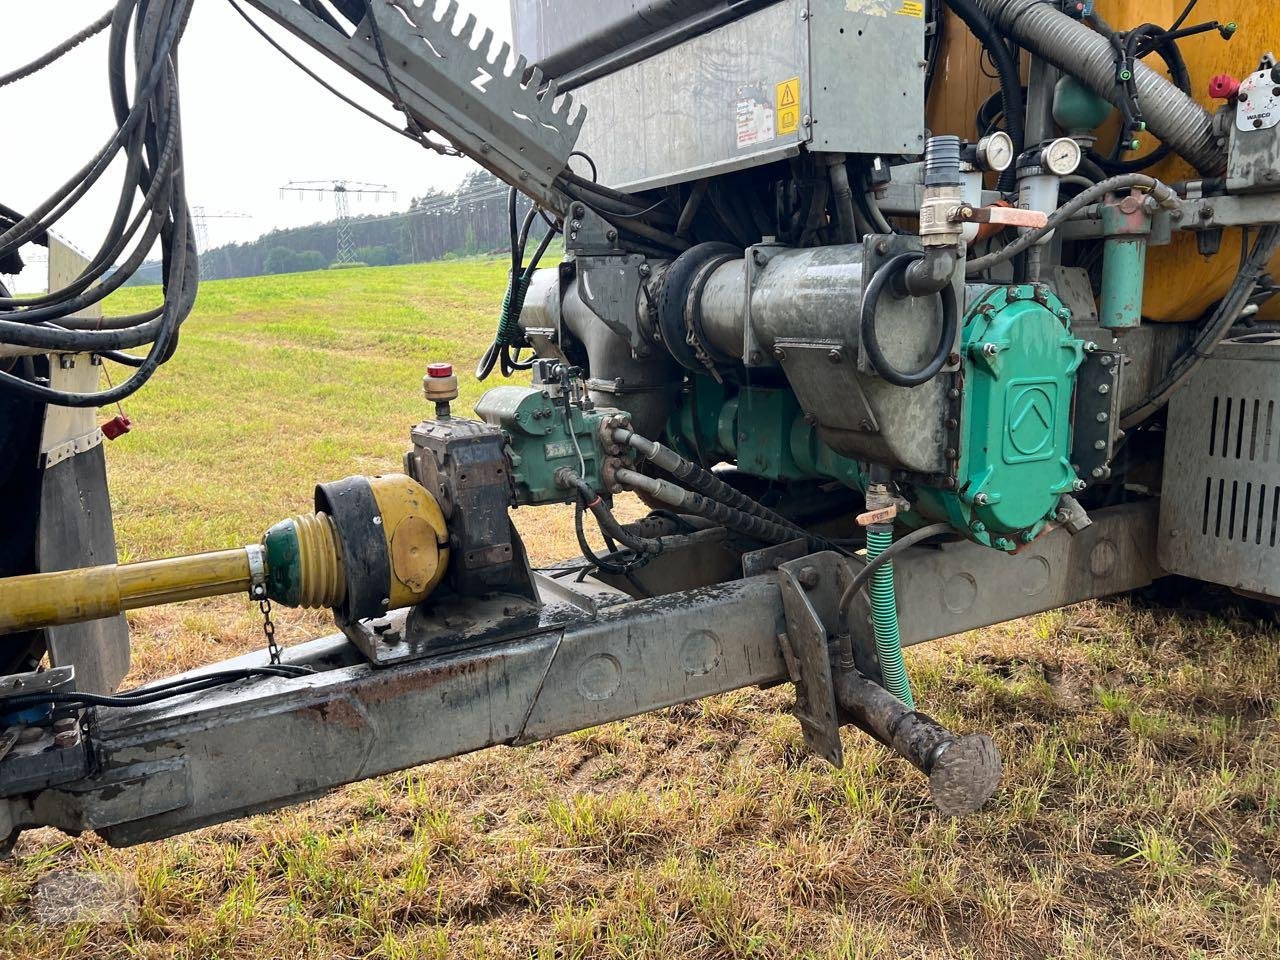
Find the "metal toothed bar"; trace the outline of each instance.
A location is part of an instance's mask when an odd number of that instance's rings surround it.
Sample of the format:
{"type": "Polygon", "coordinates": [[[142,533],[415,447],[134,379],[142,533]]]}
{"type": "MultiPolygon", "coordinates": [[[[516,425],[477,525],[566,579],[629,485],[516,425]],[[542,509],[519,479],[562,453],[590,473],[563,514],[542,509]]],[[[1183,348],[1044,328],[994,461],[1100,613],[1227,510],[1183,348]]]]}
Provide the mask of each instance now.
{"type": "Polygon", "coordinates": [[[387,70],[382,66],[368,13],[350,38],[292,0],[248,0],[255,7],[394,102],[423,129],[438,132],[468,157],[554,211],[565,214],[569,201],[552,183],[565,167],[587,112],[568,95],[559,94],[554,80],[544,85],[543,73],[520,56],[509,69],[512,53],[509,43],[496,44],[493,32],[487,29],[476,40],[477,19],[471,14],[460,22],[458,3],[452,0],[437,19],[432,6],[389,0],[369,0],[387,57],[387,70]]]}

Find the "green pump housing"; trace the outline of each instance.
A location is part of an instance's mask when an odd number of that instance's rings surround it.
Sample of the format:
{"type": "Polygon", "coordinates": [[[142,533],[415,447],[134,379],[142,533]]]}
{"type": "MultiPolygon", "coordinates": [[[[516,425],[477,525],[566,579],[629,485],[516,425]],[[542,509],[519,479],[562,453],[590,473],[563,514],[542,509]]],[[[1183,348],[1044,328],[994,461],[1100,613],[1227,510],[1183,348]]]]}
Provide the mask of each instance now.
{"type": "MultiPolygon", "coordinates": [[[[1055,516],[1060,496],[1077,488],[1078,479],[1070,462],[1072,401],[1076,371],[1083,359],[1083,342],[1070,334],[1070,311],[1044,286],[992,287],[973,304],[964,320],[961,370],[953,376],[962,398],[957,484],[952,490],[907,481],[898,483],[914,506],[899,517],[909,527],[944,519],[978,543],[1009,551],[1035,538],[1055,516]]],[[[771,481],[834,480],[865,492],[871,465],[840,455],[824,443],[789,389],[721,383],[707,375],[693,375],[666,429],[666,442],[689,458],[703,463],[732,462],[742,471],[771,481]]]]}
{"type": "Polygon", "coordinates": [[[579,402],[566,405],[548,389],[510,385],[489,389],[476,404],[476,413],[484,421],[503,430],[509,456],[517,504],[528,505],[572,501],[574,493],[557,485],[554,474],[563,467],[579,475],[596,490],[608,490],[602,468],[609,457],[630,461],[630,451],[608,452],[605,437],[605,427],[621,426],[626,420],[626,413],[613,408],[584,408],[579,402]]]}

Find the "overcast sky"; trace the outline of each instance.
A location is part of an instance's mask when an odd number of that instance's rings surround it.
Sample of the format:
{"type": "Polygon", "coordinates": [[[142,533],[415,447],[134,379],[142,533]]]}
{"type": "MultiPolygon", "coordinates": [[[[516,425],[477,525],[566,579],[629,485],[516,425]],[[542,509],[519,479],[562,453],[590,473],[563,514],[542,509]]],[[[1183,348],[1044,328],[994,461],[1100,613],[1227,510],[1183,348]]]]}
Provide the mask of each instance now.
{"type": "MultiPolygon", "coordinates": [[[[181,102],[188,203],[210,212],[248,212],[252,219],[209,219],[210,244],[252,239],[274,227],[300,225],[333,218],[333,198],[280,197],[279,187],[288,181],[342,178],[386,184],[398,192],[396,199],[352,201],[352,213],[376,213],[405,208],[412,197],[431,187],[449,189],[474,167],[466,160],[441,157],[393,133],[339,101],[277,53],[243,21],[226,0],[196,0],[180,49],[181,102]]],[[[39,73],[0,90],[0,130],[10,131],[0,163],[0,200],[21,211],[37,204],[91,157],[114,131],[106,81],[106,31],[39,73]]],[[[107,0],[0,0],[0,73],[27,62],[92,21],[107,8],[107,0]]],[[[118,194],[118,170],[114,167],[59,225],[58,231],[83,250],[96,250],[118,194]]],[[[399,123],[399,115],[379,96],[270,22],[266,29],[318,73],[363,104],[399,123]]],[[[459,0],[502,40],[511,37],[508,0],[459,0]]]]}

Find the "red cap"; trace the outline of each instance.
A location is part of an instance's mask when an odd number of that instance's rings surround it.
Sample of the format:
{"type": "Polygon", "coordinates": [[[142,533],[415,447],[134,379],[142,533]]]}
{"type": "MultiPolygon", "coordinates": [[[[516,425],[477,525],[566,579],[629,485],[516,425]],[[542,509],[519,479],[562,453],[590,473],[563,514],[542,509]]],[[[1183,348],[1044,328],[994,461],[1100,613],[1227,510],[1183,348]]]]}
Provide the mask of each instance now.
{"type": "Polygon", "coordinates": [[[113,440],[130,431],[132,427],[132,421],[127,415],[121,414],[102,424],[101,429],[105,437],[109,440],[113,440]]]}
{"type": "Polygon", "coordinates": [[[427,376],[430,378],[445,378],[453,376],[453,368],[451,363],[443,362],[436,362],[427,364],[427,376]]]}
{"type": "Polygon", "coordinates": [[[1227,74],[1219,74],[1211,78],[1208,89],[1209,96],[1214,99],[1229,100],[1236,96],[1241,86],[1240,81],[1227,74]]]}

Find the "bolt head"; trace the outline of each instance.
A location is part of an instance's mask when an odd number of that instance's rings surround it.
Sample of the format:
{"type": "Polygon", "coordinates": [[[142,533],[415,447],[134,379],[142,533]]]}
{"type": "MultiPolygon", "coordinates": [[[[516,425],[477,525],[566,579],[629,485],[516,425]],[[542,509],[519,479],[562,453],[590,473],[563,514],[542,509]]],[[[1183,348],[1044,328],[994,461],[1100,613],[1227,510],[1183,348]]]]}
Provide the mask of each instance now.
{"type": "Polygon", "coordinates": [[[1099,440],[1095,441],[1094,446],[1095,450],[1105,450],[1107,446],[1106,440],[1099,440]]]}
{"type": "Polygon", "coordinates": [[[786,352],[784,348],[780,347],[775,347],[773,350],[773,356],[780,361],[786,359],[786,352]]]}
{"type": "Polygon", "coordinates": [[[1076,492],[1084,491],[1087,487],[1087,483],[1083,479],[1078,479],[1073,482],[1073,490],[1076,492]]]}
{"type": "Polygon", "coordinates": [[[1106,476],[1108,471],[1102,467],[1096,467],[1091,471],[1091,475],[1096,479],[1100,479],[1106,476]]]}
{"type": "Polygon", "coordinates": [[[1110,386],[1106,383],[1098,385],[1097,392],[1102,395],[1107,395],[1110,391],[1110,386]]]}
{"type": "Polygon", "coordinates": [[[827,359],[834,364],[838,364],[842,362],[843,356],[842,351],[838,348],[832,348],[827,355],[827,359]]]}
{"type": "Polygon", "coordinates": [[[988,495],[984,493],[978,493],[974,498],[974,503],[979,506],[984,506],[990,504],[990,499],[988,495]]]}
{"type": "Polygon", "coordinates": [[[1099,412],[1096,416],[1096,421],[1100,423],[1106,423],[1109,419],[1109,414],[1105,412],[1099,412]]]}
{"type": "Polygon", "coordinates": [[[803,566],[798,574],[797,580],[804,589],[808,590],[812,590],[819,584],[821,577],[819,570],[815,567],[811,566],[803,566]]]}
{"type": "Polygon", "coordinates": [[[999,351],[997,344],[989,343],[984,345],[982,349],[985,356],[990,357],[994,357],[999,351]]]}

